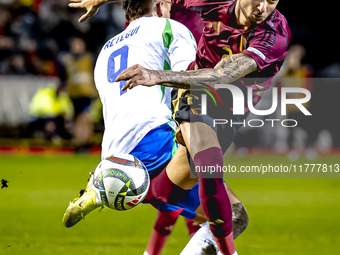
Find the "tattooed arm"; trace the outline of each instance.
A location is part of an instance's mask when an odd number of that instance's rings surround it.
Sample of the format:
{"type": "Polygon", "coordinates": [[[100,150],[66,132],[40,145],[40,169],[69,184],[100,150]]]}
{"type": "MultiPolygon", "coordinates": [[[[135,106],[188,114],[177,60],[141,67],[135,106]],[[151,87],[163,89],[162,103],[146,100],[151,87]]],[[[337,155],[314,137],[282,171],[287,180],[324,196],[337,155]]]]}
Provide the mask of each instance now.
{"type": "Polygon", "coordinates": [[[170,71],[160,71],[145,69],[139,65],[135,65],[125,70],[117,77],[116,81],[128,80],[122,90],[130,89],[138,85],[145,85],[147,86],[160,85],[187,89],[193,86],[196,87],[204,87],[203,83],[214,87],[215,84],[227,84],[232,82],[258,69],[257,64],[254,59],[244,54],[240,53],[226,57],[219,62],[214,69],[201,69],[193,71],[182,71],[178,72],[170,71]]]}

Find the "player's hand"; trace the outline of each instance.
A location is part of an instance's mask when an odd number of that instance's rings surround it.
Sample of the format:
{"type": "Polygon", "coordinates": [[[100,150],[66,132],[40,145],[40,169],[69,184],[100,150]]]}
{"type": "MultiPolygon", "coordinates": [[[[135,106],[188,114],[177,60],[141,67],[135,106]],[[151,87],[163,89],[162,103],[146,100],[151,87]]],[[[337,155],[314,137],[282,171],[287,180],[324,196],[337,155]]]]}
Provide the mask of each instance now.
{"type": "Polygon", "coordinates": [[[158,74],[157,76],[157,71],[147,69],[137,64],[128,68],[121,73],[115,80],[117,82],[124,80],[127,80],[127,83],[123,86],[122,91],[124,91],[128,89],[128,88],[131,89],[136,86],[139,85],[152,86],[157,85],[160,80],[158,74]]]}
{"type": "Polygon", "coordinates": [[[87,12],[79,18],[78,22],[83,22],[89,18],[90,17],[94,15],[98,12],[100,6],[106,2],[108,1],[100,0],[70,0],[70,2],[68,6],[72,8],[82,8],[86,9],[87,12]]]}

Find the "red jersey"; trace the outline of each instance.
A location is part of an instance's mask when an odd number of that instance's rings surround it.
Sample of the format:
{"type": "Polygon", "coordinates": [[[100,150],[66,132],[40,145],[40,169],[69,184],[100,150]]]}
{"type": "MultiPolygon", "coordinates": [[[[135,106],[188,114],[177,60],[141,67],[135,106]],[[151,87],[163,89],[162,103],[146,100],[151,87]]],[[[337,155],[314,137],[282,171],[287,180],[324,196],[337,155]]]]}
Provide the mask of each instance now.
{"type": "Polygon", "coordinates": [[[172,6],[171,11],[171,19],[173,19],[185,25],[192,33],[197,43],[197,45],[199,41],[203,31],[204,24],[201,17],[200,16],[195,10],[191,9],[186,9],[183,4],[177,4],[172,6]]]}
{"type": "MultiPolygon", "coordinates": [[[[235,12],[235,8],[237,0],[224,1],[204,0],[173,0],[173,4],[180,3],[189,8],[193,8],[200,13],[204,24],[203,32],[198,44],[198,49],[195,61],[189,65],[188,70],[192,70],[204,68],[214,68],[217,63],[224,57],[233,54],[243,53],[253,58],[256,62],[259,69],[244,78],[251,78],[238,80],[244,88],[252,87],[253,91],[253,99],[254,105],[259,101],[262,95],[263,91],[270,87],[272,78],[279,70],[288,52],[291,38],[291,35],[287,20],[280,12],[276,10],[262,23],[247,30],[243,30],[243,27],[237,24],[235,12]]],[[[249,110],[246,107],[245,112],[249,110]]]]}

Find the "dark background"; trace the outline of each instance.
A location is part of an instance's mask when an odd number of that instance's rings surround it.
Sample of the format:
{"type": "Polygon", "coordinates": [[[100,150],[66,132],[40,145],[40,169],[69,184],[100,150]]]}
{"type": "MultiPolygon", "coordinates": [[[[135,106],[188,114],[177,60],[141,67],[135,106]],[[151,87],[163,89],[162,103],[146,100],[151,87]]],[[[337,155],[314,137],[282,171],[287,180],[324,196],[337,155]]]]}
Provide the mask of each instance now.
{"type": "Polygon", "coordinates": [[[320,72],[325,67],[338,62],[339,60],[339,51],[336,50],[338,38],[339,36],[336,28],[339,21],[340,16],[334,2],[323,2],[325,3],[303,0],[293,1],[281,0],[278,5],[277,9],[287,18],[292,34],[292,43],[294,44],[298,43],[304,45],[307,50],[305,61],[312,64],[315,71],[314,76],[321,76],[320,72]]]}

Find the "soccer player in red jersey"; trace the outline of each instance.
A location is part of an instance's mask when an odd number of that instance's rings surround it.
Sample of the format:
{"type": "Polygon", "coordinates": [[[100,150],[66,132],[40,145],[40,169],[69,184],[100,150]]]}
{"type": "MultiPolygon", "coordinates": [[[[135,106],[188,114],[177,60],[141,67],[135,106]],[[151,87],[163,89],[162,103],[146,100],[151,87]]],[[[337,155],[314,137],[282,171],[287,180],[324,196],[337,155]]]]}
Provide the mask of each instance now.
{"type": "MultiPolygon", "coordinates": [[[[176,111],[174,117],[180,126],[176,139],[184,146],[180,146],[177,152],[185,156],[188,150],[196,168],[202,169],[211,166],[223,167],[223,154],[231,143],[236,129],[227,125],[216,127],[213,123],[214,116],[225,119],[240,121],[240,116],[234,116],[230,104],[231,94],[218,91],[221,101],[221,106],[205,115],[200,115],[201,108],[195,100],[201,96],[202,90],[193,90],[193,88],[208,89],[214,89],[216,84],[227,84],[232,82],[245,92],[248,88],[252,88],[253,106],[259,101],[264,91],[270,87],[272,78],[279,70],[288,51],[290,43],[290,30],[287,22],[283,15],[276,9],[279,0],[232,0],[228,1],[194,0],[179,1],[185,6],[199,11],[204,22],[203,34],[199,42],[196,59],[189,67],[190,71],[182,72],[160,71],[149,70],[137,65],[129,68],[118,77],[116,81],[129,80],[123,89],[131,88],[141,84],[149,86],[160,85],[181,88],[178,94],[178,98],[175,102],[176,111]]],[[[220,251],[224,254],[236,254],[232,236],[232,221],[230,203],[222,182],[223,173],[215,173],[212,178],[206,178],[205,173],[197,171],[200,184],[200,200],[220,251]]],[[[168,178],[175,183],[179,184],[186,178],[177,171],[173,176],[167,169],[168,178]]],[[[179,157],[175,157],[166,169],[171,168],[171,164],[180,165],[180,160],[176,161],[179,157]]],[[[248,106],[245,104],[243,121],[249,111],[248,106]]]]}

